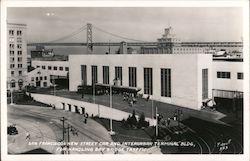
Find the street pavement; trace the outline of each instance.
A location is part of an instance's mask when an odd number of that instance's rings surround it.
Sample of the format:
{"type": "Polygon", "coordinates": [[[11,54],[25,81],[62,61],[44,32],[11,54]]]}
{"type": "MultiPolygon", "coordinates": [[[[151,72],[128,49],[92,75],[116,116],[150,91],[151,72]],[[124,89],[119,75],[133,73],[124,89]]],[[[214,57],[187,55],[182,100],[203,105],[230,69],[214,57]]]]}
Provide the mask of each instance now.
{"type": "MultiPolygon", "coordinates": [[[[70,131],[70,142],[74,142],[78,143],[85,142],[83,143],[98,142],[112,142],[112,138],[108,132],[103,126],[92,119],[88,118],[87,124],[84,123],[84,119],[82,115],[76,113],[59,110],[54,110],[48,107],[35,106],[21,105],[8,105],[8,125],[13,125],[14,123],[18,130],[18,135],[8,135],[8,152],[12,154],[17,154],[26,152],[34,149],[41,148],[51,153],[56,154],[61,154],[61,146],[39,145],[40,142],[59,142],[62,138],[62,123],[60,120],[63,116],[67,119],[65,123],[65,127],[67,127],[67,124],[74,127],[75,131],[77,131],[77,135],[73,135],[70,131]],[[27,133],[31,134],[30,135],[30,139],[26,139],[27,133]]],[[[79,144],[75,146],[70,146],[73,150],[69,152],[72,154],[113,154],[115,151],[108,151],[104,150],[96,151],[91,151],[91,147],[97,147],[95,146],[78,146],[79,144]]],[[[143,151],[119,151],[118,154],[134,154],[155,153],[153,154],[161,153],[161,150],[157,147],[152,147],[143,151]]],[[[116,146],[104,145],[102,146],[98,146],[98,148],[129,148],[124,146],[116,146]]],[[[68,138],[67,133],[65,134],[66,142],[68,138]]]]}

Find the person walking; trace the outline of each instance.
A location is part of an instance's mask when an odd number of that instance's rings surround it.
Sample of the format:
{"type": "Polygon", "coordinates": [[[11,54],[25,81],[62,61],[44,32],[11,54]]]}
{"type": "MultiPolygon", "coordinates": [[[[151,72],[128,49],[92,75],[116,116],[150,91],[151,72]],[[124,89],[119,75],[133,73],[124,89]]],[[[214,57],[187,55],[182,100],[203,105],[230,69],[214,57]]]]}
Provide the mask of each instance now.
{"type": "Polygon", "coordinates": [[[167,125],[169,126],[170,125],[170,121],[171,121],[169,117],[167,120],[167,125]]]}
{"type": "Polygon", "coordinates": [[[28,132],[26,132],[26,140],[30,140],[30,133],[28,132]]]}

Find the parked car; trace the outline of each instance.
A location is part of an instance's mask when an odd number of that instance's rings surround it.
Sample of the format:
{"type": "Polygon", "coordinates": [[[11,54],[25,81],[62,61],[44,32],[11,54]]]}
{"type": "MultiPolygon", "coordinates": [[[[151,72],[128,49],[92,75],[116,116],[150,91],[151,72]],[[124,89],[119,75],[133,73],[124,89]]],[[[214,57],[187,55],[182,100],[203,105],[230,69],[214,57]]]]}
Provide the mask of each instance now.
{"type": "Polygon", "coordinates": [[[18,131],[16,127],[12,125],[10,125],[9,127],[8,125],[7,134],[10,135],[17,135],[18,133],[18,131]]]}

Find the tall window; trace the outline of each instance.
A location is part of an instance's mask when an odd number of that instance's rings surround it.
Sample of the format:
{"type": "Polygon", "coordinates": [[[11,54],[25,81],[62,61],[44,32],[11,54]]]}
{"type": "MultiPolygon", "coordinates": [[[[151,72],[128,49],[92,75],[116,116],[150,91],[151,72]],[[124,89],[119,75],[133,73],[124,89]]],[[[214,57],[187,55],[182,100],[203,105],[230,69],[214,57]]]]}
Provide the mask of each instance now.
{"type": "Polygon", "coordinates": [[[171,69],[166,68],[162,68],[161,71],[161,96],[167,97],[171,97],[171,69]]]}
{"type": "Polygon", "coordinates": [[[87,85],[87,66],[85,65],[81,65],[81,75],[82,85],[87,85]]]}
{"type": "Polygon", "coordinates": [[[18,64],[18,68],[22,68],[22,64],[18,64]]]}
{"type": "Polygon", "coordinates": [[[93,64],[92,69],[92,86],[93,84],[98,82],[97,70],[97,66],[94,66],[93,64]]]}
{"type": "Polygon", "coordinates": [[[22,51],[18,51],[18,53],[17,51],[18,55],[22,55],[22,51]]]}
{"type": "Polygon", "coordinates": [[[137,74],[136,67],[129,67],[129,86],[132,87],[136,87],[137,85],[137,74]]]}
{"type": "Polygon", "coordinates": [[[208,69],[202,69],[202,99],[207,99],[208,97],[208,69]]]}
{"type": "Polygon", "coordinates": [[[237,73],[237,79],[243,79],[243,73],[237,73]]]}
{"type": "Polygon", "coordinates": [[[14,51],[12,50],[10,50],[10,56],[14,56],[14,51]]]}
{"type": "Polygon", "coordinates": [[[122,86],[122,67],[115,67],[115,78],[120,80],[122,86]]]}
{"type": "Polygon", "coordinates": [[[144,94],[147,94],[152,95],[153,91],[153,82],[152,75],[153,73],[152,68],[144,68],[144,94]]]}
{"type": "Polygon", "coordinates": [[[14,36],[14,30],[9,30],[9,34],[10,36],[14,36]]]}
{"type": "Polygon", "coordinates": [[[218,73],[217,71],[217,78],[221,78],[230,79],[230,72],[223,72],[219,71],[218,73]]]}
{"type": "Polygon", "coordinates": [[[109,66],[103,66],[103,84],[109,84],[109,66]]]}
{"type": "Polygon", "coordinates": [[[21,36],[22,35],[22,31],[21,30],[17,30],[17,36],[21,36]]]}

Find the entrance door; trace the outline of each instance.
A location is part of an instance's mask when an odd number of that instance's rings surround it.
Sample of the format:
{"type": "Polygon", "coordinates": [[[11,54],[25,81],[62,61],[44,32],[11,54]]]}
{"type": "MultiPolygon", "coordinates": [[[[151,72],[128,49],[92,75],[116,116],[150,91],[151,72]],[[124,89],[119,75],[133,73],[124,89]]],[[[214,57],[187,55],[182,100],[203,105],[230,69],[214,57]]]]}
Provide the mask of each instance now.
{"type": "Polygon", "coordinates": [[[69,108],[69,111],[71,111],[71,104],[68,104],[69,108]]]}
{"type": "Polygon", "coordinates": [[[62,103],[62,109],[65,110],[65,103],[62,103]]]}

